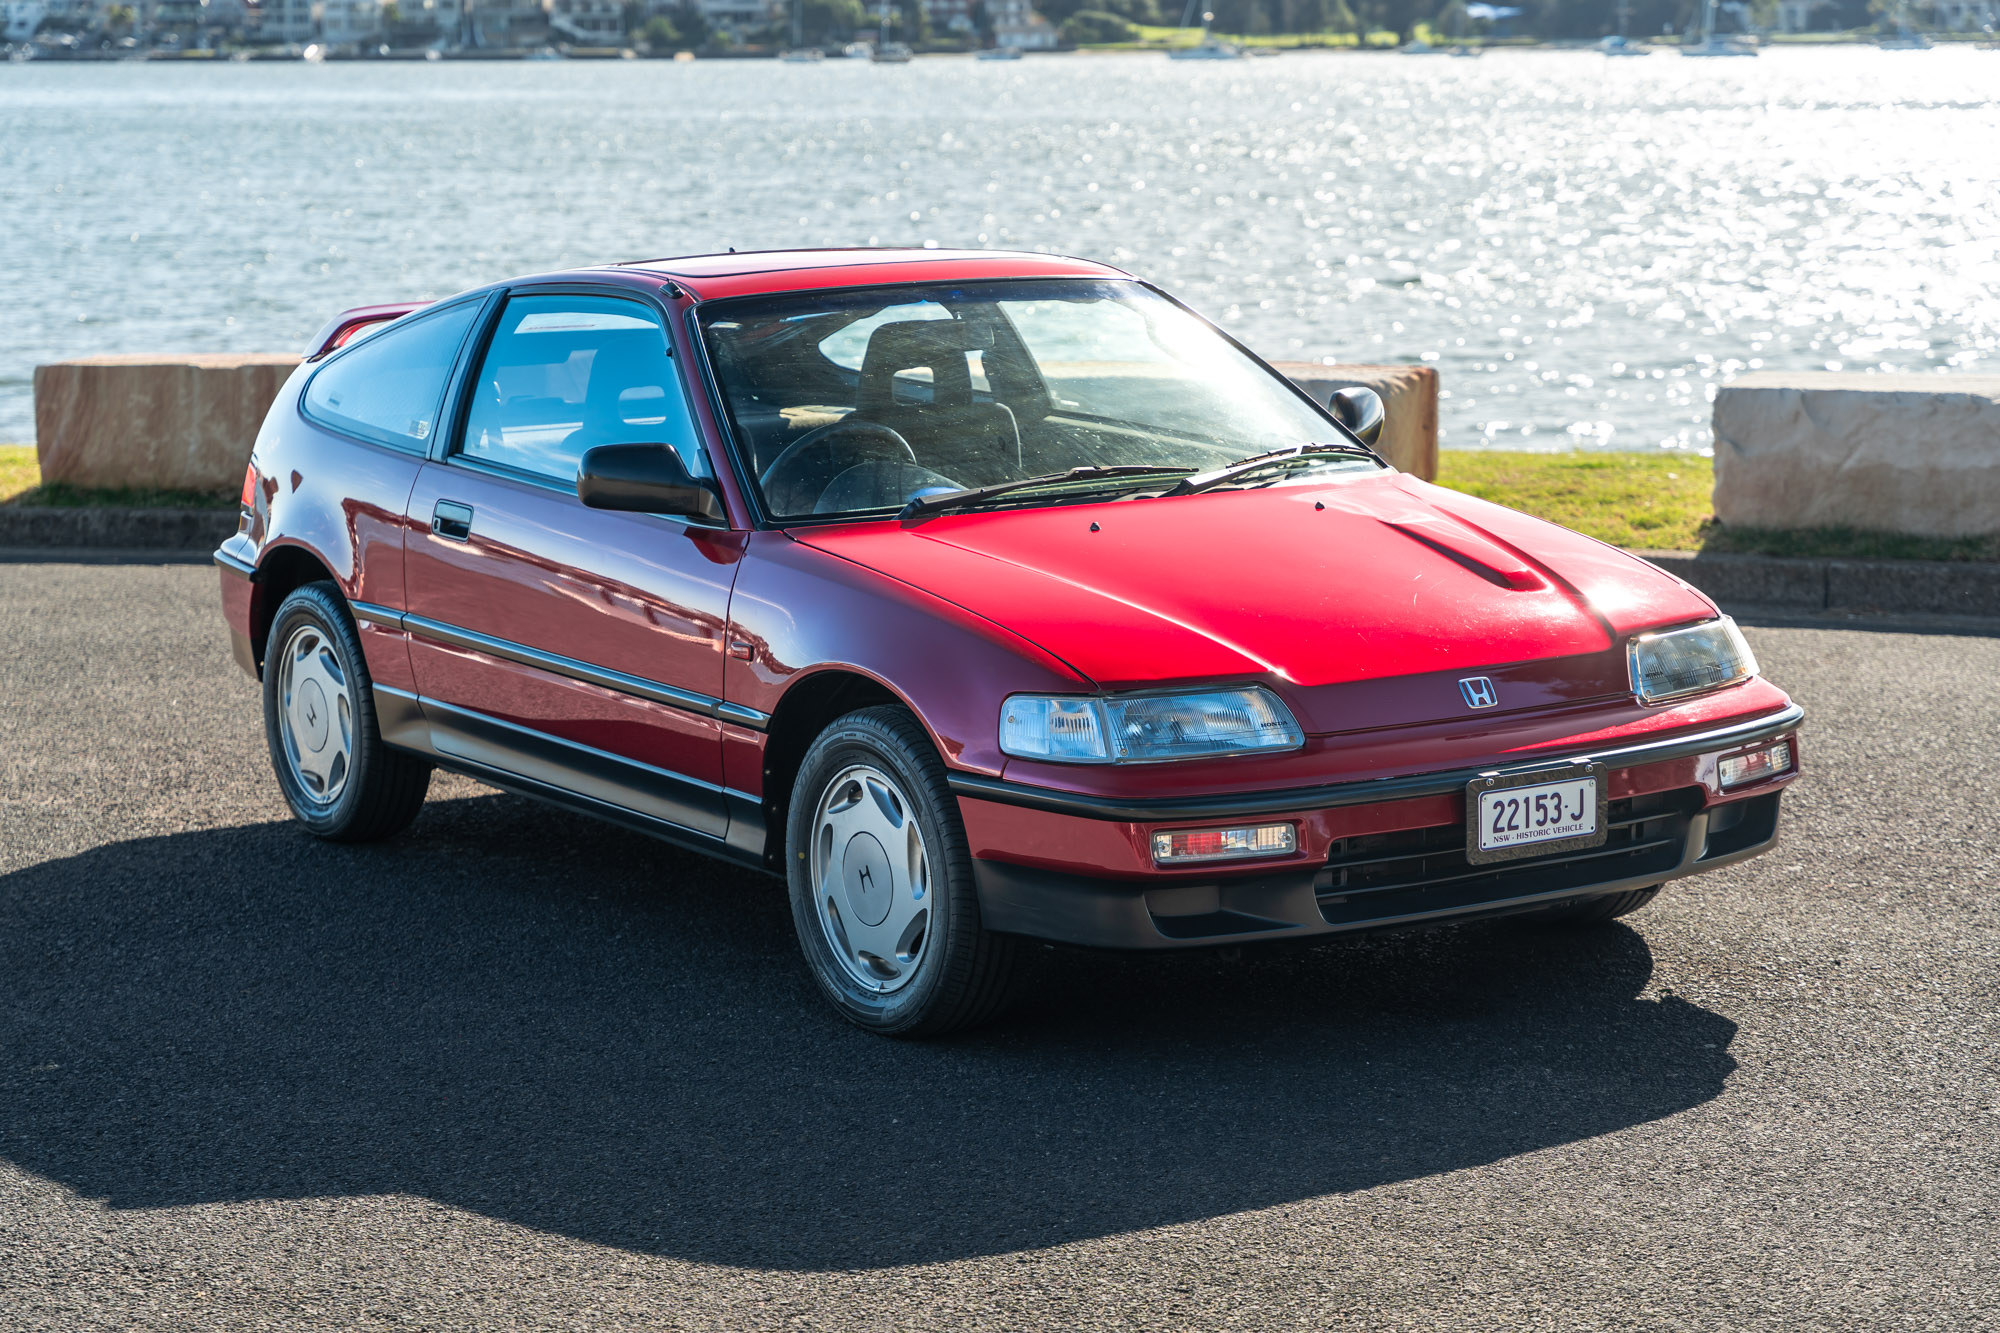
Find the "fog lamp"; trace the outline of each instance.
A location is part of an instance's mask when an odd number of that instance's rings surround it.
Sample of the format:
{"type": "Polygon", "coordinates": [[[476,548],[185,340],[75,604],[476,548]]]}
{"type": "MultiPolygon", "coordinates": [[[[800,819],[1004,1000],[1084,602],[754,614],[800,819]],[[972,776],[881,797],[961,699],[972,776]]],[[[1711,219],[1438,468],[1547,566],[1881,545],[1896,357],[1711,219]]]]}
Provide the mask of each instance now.
{"type": "Polygon", "coordinates": [[[1157,864],[1182,864],[1288,854],[1296,850],[1296,831],[1290,823],[1218,829],[1163,832],[1153,834],[1153,854],[1157,864]]]}
{"type": "Polygon", "coordinates": [[[1788,771],[1791,766],[1791,748],[1788,742],[1781,742],[1766,748],[1721,759],[1718,765],[1718,779],[1720,787],[1725,790],[1788,771]]]}

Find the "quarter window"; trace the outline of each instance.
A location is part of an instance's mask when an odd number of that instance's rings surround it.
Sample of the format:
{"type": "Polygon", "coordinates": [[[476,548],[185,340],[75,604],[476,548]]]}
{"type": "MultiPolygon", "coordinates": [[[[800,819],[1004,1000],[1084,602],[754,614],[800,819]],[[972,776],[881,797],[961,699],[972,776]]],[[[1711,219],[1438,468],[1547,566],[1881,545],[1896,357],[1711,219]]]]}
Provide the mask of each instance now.
{"type": "Polygon", "coordinates": [[[712,476],[668,352],[665,332],[654,313],[639,303],[613,298],[527,295],[510,300],[484,357],[475,386],[460,454],[573,485],[582,453],[595,446],[616,443],[656,443],[674,447],[693,476],[712,476]]]}
{"type": "Polygon", "coordinates": [[[450,370],[481,303],[474,301],[400,320],[355,343],[326,364],[308,384],[303,401],[309,415],[334,428],[385,445],[422,452],[435,432],[450,370]]]}

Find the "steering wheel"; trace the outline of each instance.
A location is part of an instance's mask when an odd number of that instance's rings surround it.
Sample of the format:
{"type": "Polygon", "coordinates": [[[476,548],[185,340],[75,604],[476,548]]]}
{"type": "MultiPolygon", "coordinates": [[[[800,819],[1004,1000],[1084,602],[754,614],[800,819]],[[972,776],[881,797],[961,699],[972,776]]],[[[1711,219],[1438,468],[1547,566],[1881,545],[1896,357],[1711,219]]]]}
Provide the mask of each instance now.
{"type": "Polygon", "coordinates": [[[766,496],[778,512],[789,513],[810,512],[819,492],[841,471],[852,465],[852,459],[841,461],[838,467],[828,466],[835,460],[831,447],[846,442],[858,457],[899,457],[915,464],[915,453],[906,439],[892,428],[873,422],[844,418],[812,430],[785,447],[764,470],[759,479],[766,496]],[[804,505],[776,503],[777,499],[805,489],[812,493],[804,505]],[[813,475],[811,450],[827,450],[826,460],[819,460],[823,475],[813,475]]]}

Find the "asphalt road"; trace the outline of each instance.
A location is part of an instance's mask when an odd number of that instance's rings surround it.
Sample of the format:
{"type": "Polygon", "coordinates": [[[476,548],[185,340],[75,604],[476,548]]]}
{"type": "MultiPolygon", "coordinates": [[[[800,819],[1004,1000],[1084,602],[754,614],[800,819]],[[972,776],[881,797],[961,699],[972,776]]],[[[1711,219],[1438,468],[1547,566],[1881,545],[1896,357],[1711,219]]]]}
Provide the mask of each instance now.
{"type": "Polygon", "coordinates": [[[888,1044],[843,1026],[811,994],[778,886],[627,833],[445,777],[409,835],[374,849],[321,846],[286,822],[263,748],[255,689],[229,662],[208,567],[0,563],[0,1328],[886,1328],[2000,1328],[2000,796],[2000,638],[1821,628],[1754,628],[1765,669],[1808,705],[1807,765],[1774,854],[1676,887],[1625,926],[1556,938],[1497,923],[1241,960],[1041,953],[1035,997],[999,1028],[947,1044],[888,1044]]]}

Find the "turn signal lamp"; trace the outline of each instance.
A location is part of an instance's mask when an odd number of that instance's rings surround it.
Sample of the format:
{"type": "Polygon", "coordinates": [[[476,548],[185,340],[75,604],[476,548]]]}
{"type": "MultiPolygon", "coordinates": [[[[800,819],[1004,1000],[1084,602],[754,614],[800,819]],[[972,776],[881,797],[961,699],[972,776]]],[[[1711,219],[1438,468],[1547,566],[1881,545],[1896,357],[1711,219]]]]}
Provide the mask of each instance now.
{"type": "Polygon", "coordinates": [[[1725,790],[1740,786],[1788,771],[1792,766],[1791,748],[1788,742],[1781,742],[1766,748],[1721,759],[1718,764],[1718,779],[1720,787],[1725,790]]]}
{"type": "Polygon", "coordinates": [[[1296,850],[1296,833],[1293,825],[1287,823],[1222,829],[1161,832],[1153,835],[1153,853],[1155,862],[1160,865],[1181,864],[1284,855],[1296,850]]]}

